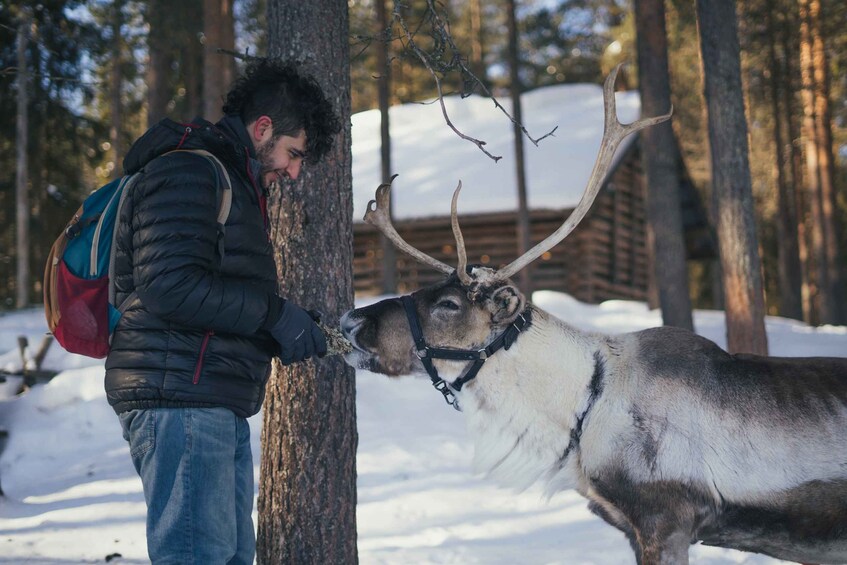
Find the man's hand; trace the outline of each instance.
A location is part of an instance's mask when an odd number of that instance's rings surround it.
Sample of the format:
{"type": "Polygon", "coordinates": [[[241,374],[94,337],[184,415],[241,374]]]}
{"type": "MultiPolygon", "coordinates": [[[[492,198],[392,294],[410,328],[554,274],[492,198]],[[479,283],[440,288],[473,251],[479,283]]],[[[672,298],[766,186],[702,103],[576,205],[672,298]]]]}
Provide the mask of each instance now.
{"type": "Polygon", "coordinates": [[[285,365],[311,358],[314,354],[320,357],[326,356],[327,348],[325,336],[313,319],[309,312],[288,300],[284,305],[279,319],[270,331],[281,347],[280,360],[285,365]]]}

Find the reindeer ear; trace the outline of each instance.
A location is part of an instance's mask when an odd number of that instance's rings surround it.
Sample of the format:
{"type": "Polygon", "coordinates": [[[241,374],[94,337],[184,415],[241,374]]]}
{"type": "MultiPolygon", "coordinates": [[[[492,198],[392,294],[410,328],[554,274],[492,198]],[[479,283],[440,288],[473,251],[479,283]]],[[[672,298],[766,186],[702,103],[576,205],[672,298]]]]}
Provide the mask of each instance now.
{"type": "Polygon", "coordinates": [[[496,289],[492,294],[488,306],[491,313],[491,319],[495,324],[504,325],[513,322],[525,307],[525,297],[515,286],[507,285],[496,289]]]}

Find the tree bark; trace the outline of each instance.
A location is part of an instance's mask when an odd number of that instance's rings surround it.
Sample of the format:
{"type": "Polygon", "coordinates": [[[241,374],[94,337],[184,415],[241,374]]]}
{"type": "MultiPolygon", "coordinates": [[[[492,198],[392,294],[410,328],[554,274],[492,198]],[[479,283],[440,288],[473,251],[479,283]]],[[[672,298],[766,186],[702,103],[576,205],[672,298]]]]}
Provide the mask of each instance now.
{"type": "Polygon", "coordinates": [[[813,294],[814,313],[812,323],[836,323],[838,307],[833,289],[833,279],[827,255],[828,244],[826,223],[827,207],[824,192],[823,166],[820,160],[823,152],[820,146],[824,135],[819,131],[821,122],[817,115],[816,96],[816,61],[814,55],[814,27],[812,23],[812,0],[800,0],[800,60],[802,83],[804,155],[805,159],[807,200],[810,208],[811,226],[811,241],[814,279],[813,294]]]}
{"type": "Polygon", "coordinates": [[[727,334],[727,349],[733,353],[767,354],[767,339],[764,323],[764,301],[761,266],[758,252],[748,154],[747,129],[742,90],[735,4],[734,0],[697,0],[697,13],[702,55],[712,163],[713,195],[717,217],[717,228],[726,304],[727,334]]]}
{"type": "Polygon", "coordinates": [[[482,11],[481,0],[470,0],[469,4],[470,20],[470,34],[471,52],[469,61],[471,70],[476,78],[484,85],[488,88],[488,81],[486,67],[484,61],[484,34],[482,22],[482,11]]]}
{"type": "MultiPolygon", "coordinates": [[[[338,356],[285,368],[277,367],[267,387],[263,418],[261,474],[259,491],[258,564],[301,563],[357,564],[356,541],[356,451],[355,374],[338,356]]],[[[295,184],[271,195],[270,214],[273,241],[281,280],[281,293],[304,307],[322,309],[331,323],[353,305],[352,262],[352,197],[350,115],[349,25],[346,0],[335,0],[319,3],[270,0],[268,4],[269,55],[276,58],[304,61],[302,68],[317,78],[340,117],[342,128],[329,155],[321,162],[304,168],[295,184]]]]}
{"type": "Polygon", "coordinates": [[[148,127],[154,125],[166,116],[168,111],[168,104],[171,98],[171,90],[170,70],[174,59],[168,42],[173,40],[169,36],[167,28],[167,6],[165,0],[150,0],[148,4],[146,19],[149,26],[148,43],[149,63],[147,69],[147,117],[148,127]]]}
{"type": "Polygon", "coordinates": [[[122,175],[122,161],[124,153],[122,130],[123,126],[123,106],[122,101],[123,79],[123,50],[124,41],[122,35],[122,27],[124,23],[124,16],[123,12],[124,0],[115,0],[112,6],[111,23],[112,30],[111,61],[111,78],[109,86],[110,92],[109,98],[110,102],[110,128],[109,132],[112,155],[113,168],[110,177],[114,179],[122,175]]]}
{"type": "MultiPolygon", "coordinates": [[[[391,156],[390,120],[389,115],[390,101],[391,69],[389,61],[389,43],[391,39],[385,0],[376,0],[377,23],[377,31],[376,36],[378,40],[376,44],[378,88],[378,101],[381,120],[380,124],[381,142],[381,182],[385,184],[390,183],[392,174],[391,156]]],[[[380,238],[382,254],[383,273],[382,290],[386,295],[396,293],[397,289],[396,249],[389,239],[381,234],[380,238]]],[[[393,201],[390,202],[389,217],[393,217],[393,201]]]]}
{"type": "Polygon", "coordinates": [[[790,180],[797,213],[797,238],[802,280],[801,297],[804,321],[812,324],[814,317],[813,295],[807,218],[809,209],[804,191],[802,154],[799,112],[796,103],[797,84],[796,79],[799,73],[799,40],[794,32],[797,22],[786,13],[786,18],[780,29],[780,43],[785,54],[784,67],[785,87],[781,93],[788,136],[788,143],[786,159],[789,166],[790,180]]]}
{"type": "Polygon", "coordinates": [[[28,168],[28,102],[29,74],[26,54],[30,24],[29,11],[23,8],[18,28],[16,41],[18,74],[17,81],[16,147],[17,153],[16,176],[16,258],[17,264],[16,287],[16,308],[20,309],[29,306],[30,277],[29,260],[29,236],[30,204],[28,190],[29,181],[28,168]]]}
{"type": "Polygon", "coordinates": [[[177,25],[171,27],[181,42],[179,53],[179,61],[180,75],[184,82],[185,96],[185,106],[180,113],[188,117],[203,115],[205,109],[204,76],[204,50],[199,38],[203,31],[202,18],[197,19],[197,14],[203,14],[203,0],[181,0],[178,6],[183,15],[175,22],[170,19],[169,23],[177,25]]]}
{"type": "MultiPolygon", "coordinates": [[[[664,325],[693,329],[692,307],[690,299],[680,192],[681,181],[679,167],[681,159],[671,125],[668,121],[640,132],[641,154],[647,185],[647,215],[652,234],[655,276],[664,325]]],[[[664,0],[636,0],[635,5],[640,95],[642,115],[651,116],[665,114],[671,106],[664,0]]]]}
{"type": "Polygon", "coordinates": [[[800,258],[798,235],[798,217],[794,189],[787,176],[785,155],[785,126],[783,122],[783,111],[780,104],[780,89],[790,89],[782,72],[783,64],[777,52],[777,29],[774,17],[776,8],[774,0],[768,0],[765,9],[766,13],[768,34],[768,56],[771,73],[769,80],[771,103],[774,122],[773,130],[775,149],[775,165],[778,197],[777,241],[780,312],[781,316],[803,320],[802,299],[802,269],[800,258]]]}
{"type": "MultiPolygon", "coordinates": [[[[523,137],[521,127],[523,123],[521,102],[522,86],[519,71],[519,42],[516,14],[516,0],[507,0],[508,52],[510,75],[510,91],[513,107],[512,111],[516,183],[517,181],[518,201],[517,229],[518,237],[518,257],[527,252],[532,245],[529,218],[523,137]]],[[[531,273],[532,266],[528,266],[519,273],[519,281],[521,289],[530,299],[533,289],[531,273]]]]}
{"type": "Polygon", "coordinates": [[[829,291],[833,298],[832,303],[835,308],[827,317],[834,324],[847,324],[847,308],[844,283],[844,267],[840,259],[839,243],[841,232],[841,227],[837,213],[832,124],[832,116],[830,100],[831,82],[828,57],[824,42],[822,4],[820,0],[811,0],[809,4],[809,14],[811,33],[814,76],[815,130],[817,137],[818,162],[820,170],[821,196],[825,238],[825,253],[829,278],[829,291]]]}
{"type": "Polygon", "coordinates": [[[204,28],[203,59],[203,114],[206,119],[214,122],[222,117],[222,111],[223,99],[233,81],[235,74],[235,59],[230,55],[219,53],[217,49],[235,50],[235,37],[233,8],[234,0],[204,0],[203,8],[204,28]]]}

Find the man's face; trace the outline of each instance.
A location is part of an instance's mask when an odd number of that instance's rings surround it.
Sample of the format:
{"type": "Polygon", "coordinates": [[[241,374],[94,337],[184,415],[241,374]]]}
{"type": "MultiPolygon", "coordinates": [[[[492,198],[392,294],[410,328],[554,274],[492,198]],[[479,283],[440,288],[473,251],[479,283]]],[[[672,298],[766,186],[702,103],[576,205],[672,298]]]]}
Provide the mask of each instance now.
{"type": "Polygon", "coordinates": [[[268,187],[274,182],[289,178],[293,180],[298,177],[305,156],[306,134],[302,129],[296,137],[284,135],[275,138],[271,136],[267,140],[259,142],[256,148],[257,156],[262,166],[261,174],[263,186],[268,187]]]}
{"type": "Polygon", "coordinates": [[[269,187],[272,183],[287,179],[297,179],[305,157],[306,137],[304,130],[300,130],[296,136],[281,135],[274,137],[272,120],[267,116],[263,116],[247,126],[248,132],[253,142],[258,159],[262,167],[261,180],[264,187],[269,187]]]}

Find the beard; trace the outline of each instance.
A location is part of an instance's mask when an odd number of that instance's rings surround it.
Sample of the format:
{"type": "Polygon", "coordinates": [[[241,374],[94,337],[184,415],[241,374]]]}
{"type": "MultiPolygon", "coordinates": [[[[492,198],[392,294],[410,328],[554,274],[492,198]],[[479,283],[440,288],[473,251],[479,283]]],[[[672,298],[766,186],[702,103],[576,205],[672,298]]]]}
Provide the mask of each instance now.
{"type": "Polygon", "coordinates": [[[265,176],[275,170],[272,158],[272,154],[276,144],[276,138],[271,137],[268,141],[256,147],[256,155],[261,167],[260,172],[260,179],[265,188],[273,188],[277,183],[277,178],[276,174],[266,185],[265,180],[265,176]]]}

